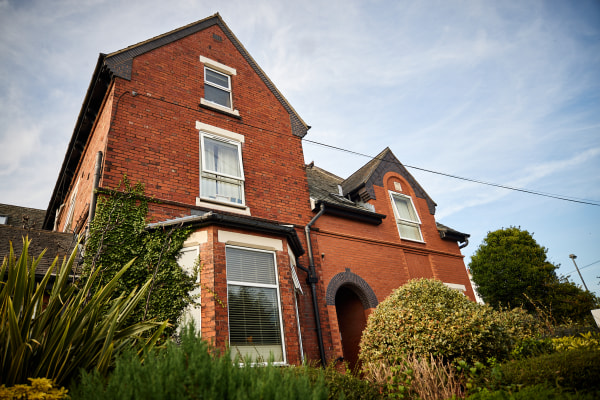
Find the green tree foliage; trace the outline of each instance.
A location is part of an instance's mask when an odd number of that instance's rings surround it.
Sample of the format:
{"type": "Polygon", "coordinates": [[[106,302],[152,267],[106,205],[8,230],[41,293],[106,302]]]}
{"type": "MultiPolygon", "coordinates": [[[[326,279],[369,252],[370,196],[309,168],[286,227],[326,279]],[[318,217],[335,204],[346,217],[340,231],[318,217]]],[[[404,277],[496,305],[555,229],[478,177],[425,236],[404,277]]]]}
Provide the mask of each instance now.
{"type": "Polygon", "coordinates": [[[461,358],[470,362],[479,361],[485,362],[489,356],[499,359],[508,357],[513,346],[534,331],[532,318],[526,314],[514,313],[507,315],[471,301],[461,293],[447,287],[440,281],[425,279],[411,281],[396,290],[387,298],[379,304],[369,318],[361,340],[360,349],[360,358],[367,374],[371,363],[397,364],[409,354],[428,357],[432,355],[442,357],[448,361],[461,358]]]}
{"type": "Polygon", "coordinates": [[[569,320],[577,322],[588,317],[589,311],[598,305],[598,298],[592,294],[584,291],[576,285],[564,278],[559,278],[556,274],[557,266],[547,260],[547,249],[539,245],[528,231],[515,227],[510,227],[490,232],[471,258],[469,265],[478,292],[486,303],[495,308],[501,308],[522,306],[530,311],[540,308],[549,312],[554,320],[560,324],[569,320]]]}
{"type": "Polygon", "coordinates": [[[157,228],[153,230],[147,230],[148,197],[144,196],[144,187],[138,183],[133,187],[125,176],[119,189],[99,197],[96,214],[85,247],[83,274],[84,279],[94,273],[99,272],[99,278],[92,291],[111,280],[125,263],[134,260],[130,268],[118,281],[116,293],[127,292],[151,278],[151,283],[146,297],[136,308],[131,317],[131,323],[150,319],[167,320],[171,325],[167,331],[171,333],[185,307],[191,302],[189,294],[194,284],[194,279],[185,273],[177,263],[177,258],[184,242],[191,232],[190,229],[178,227],[169,229],[157,228]]]}
{"type": "Polygon", "coordinates": [[[60,385],[66,383],[82,368],[106,373],[113,365],[115,355],[126,349],[132,348],[141,342],[140,353],[150,350],[167,324],[150,322],[127,324],[128,316],[145,297],[152,282],[148,279],[139,287],[131,287],[125,295],[120,296],[115,293],[118,281],[127,271],[131,264],[121,267],[105,285],[97,286],[98,270],[87,279],[80,291],[72,282],[72,270],[77,250],[57,268],[57,257],[40,282],[35,280],[35,271],[44,253],[37,258],[28,256],[29,240],[25,238],[21,254],[17,259],[11,244],[9,256],[5,258],[0,269],[0,364],[0,383],[8,385],[27,383],[28,378],[46,377],[60,385]],[[146,340],[140,340],[140,335],[154,329],[154,334],[146,340]],[[89,298],[86,293],[96,284],[97,290],[89,298]]]}

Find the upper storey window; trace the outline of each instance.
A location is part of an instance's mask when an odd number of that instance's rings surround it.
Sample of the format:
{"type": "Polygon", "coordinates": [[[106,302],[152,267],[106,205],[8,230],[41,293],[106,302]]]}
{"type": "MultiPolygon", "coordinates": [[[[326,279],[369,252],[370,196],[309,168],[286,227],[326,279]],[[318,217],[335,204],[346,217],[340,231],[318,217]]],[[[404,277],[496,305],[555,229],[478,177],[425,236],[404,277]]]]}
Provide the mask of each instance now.
{"type": "Polygon", "coordinates": [[[389,191],[399,232],[401,238],[411,240],[423,242],[423,239],[420,226],[421,226],[421,222],[415,208],[411,198],[401,194],[389,191]]]}
{"type": "Polygon", "coordinates": [[[243,186],[244,180],[240,142],[202,132],[201,137],[201,160],[202,164],[201,187],[201,197],[227,203],[231,203],[240,205],[244,205],[244,190],[243,186]]]}
{"type": "Polygon", "coordinates": [[[205,66],[205,98],[206,100],[231,109],[231,85],[230,76],[220,73],[205,66]]]}
{"type": "Polygon", "coordinates": [[[233,108],[232,91],[232,77],[237,75],[237,71],[233,68],[200,55],[200,60],[204,65],[204,98],[201,99],[201,104],[233,115],[239,116],[239,112],[233,108]]]}

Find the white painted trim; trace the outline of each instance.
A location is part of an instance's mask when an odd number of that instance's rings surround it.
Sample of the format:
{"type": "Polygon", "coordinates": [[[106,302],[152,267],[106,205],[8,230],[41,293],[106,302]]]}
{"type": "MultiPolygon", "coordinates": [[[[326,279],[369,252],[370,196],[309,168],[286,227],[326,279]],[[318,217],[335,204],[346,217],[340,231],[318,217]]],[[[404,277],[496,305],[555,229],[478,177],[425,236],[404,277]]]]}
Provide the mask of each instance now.
{"type": "Polygon", "coordinates": [[[205,199],[197,197],[196,200],[196,206],[210,208],[210,209],[224,211],[237,214],[246,215],[250,216],[251,214],[249,207],[233,204],[235,203],[225,203],[217,202],[212,199],[205,199]]]}
{"type": "Polygon", "coordinates": [[[196,129],[200,131],[204,131],[208,133],[234,140],[241,143],[244,143],[245,139],[243,135],[233,132],[221,128],[197,121],[196,122],[196,129]]]}
{"type": "Polygon", "coordinates": [[[444,282],[443,284],[448,287],[452,289],[457,290],[464,292],[466,291],[466,286],[461,284],[449,283],[444,282]]]}
{"type": "Polygon", "coordinates": [[[230,245],[242,247],[248,247],[262,250],[275,251],[283,251],[283,242],[279,239],[267,238],[260,236],[239,233],[222,230],[218,230],[218,241],[230,245]]]}
{"type": "Polygon", "coordinates": [[[201,97],[200,101],[202,105],[216,109],[228,113],[232,115],[239,116],[240,114],[238,110],[236,109],[232,109],[228,107],[209,101],[201,97]]]}
{"type": "Polygon", "coordinates": [[[212,68],[220,72],[231,76],[232,75],[237,75],[237,73],[236,69],[223,64],[208,58],[201,55],[199,58],[200,62],[204,64],[210,68],[212,68]]]}
{"type": "Polygon", "coordinates": [[[182,247],[185,248],[194,246],[198,246],[200,244],[206,243],[208,242],[208,238],[207,231],[198,231],[194,232],[187,238],[182,247]]]}

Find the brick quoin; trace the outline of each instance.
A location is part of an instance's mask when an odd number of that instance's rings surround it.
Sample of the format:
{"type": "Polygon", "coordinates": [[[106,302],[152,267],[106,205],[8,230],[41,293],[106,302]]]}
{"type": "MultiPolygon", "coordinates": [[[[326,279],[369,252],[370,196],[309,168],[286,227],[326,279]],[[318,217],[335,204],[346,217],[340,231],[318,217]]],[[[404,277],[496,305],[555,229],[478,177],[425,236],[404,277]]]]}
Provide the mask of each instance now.
{"type": "MultiPolygon", "coordinates": [[[[206,241],[199,244],[202,284],[206,287],[201,296],[201,335],[220,349],[228,345],[229,335],[225,244],[218,240],[219,230],[282,241],[284,251],[275,251],[287,363],[301,363],[300,342],[308,360],[319,360],[320,354],[314,306],[305,270],[309,265],[304,228],[318,212],[311,208],[311,199],[299,128],[308,129],[268,80],[217,15],[175,31],[176,39],[166,41],[167,34],[100,58],[94,77],[99,83],[90,87],[84,106],[57,183],[49,213],[56,213],[56,230],[83,233],[87,224],[97,152],[102,151],[103,157],[99,188],[117,189],[125,174],[132,183],[141,182],[150,200],[148,222],[162,222],[211,212],[227,218],[242,218],[246,228],[214,223],[193,228],[206,235],[206,241]],[[205,203],[197,205],[200,187],[200,135],[196,122],[244,136],[242,151],[245,202],[250,215],[240,214],[240,208],[205,203]],[[240,113],[236,116],[201,104],[204,94],[204,67],[200,55],[236,70],[231,79],[232,106],[240,113]],[[302,294],[296,296],[290,266],[289,245],[292,249],[294,236],[302,249],[296,252],[302,294]],[[66,223],[71,198],[75,198],[73,220],[69,227],[66,223]],[[293,227],[295,234],[279,235],[272,232],[283,227],[293,227]],[[296,317],[295,297],[300,321],[300,336],[296,317]],[[255,226],[270,226],[269,234],[255,226]],[[89,131],[83,131],[86,121],[90,124],[89,131]],[[85,142],[77,142],[77,137],[86,137],[85,142]],[[127,56],[133,48],[135,55],[127,56]],[[63,180],[69,184],[62,189],[63,180]]],[[[413,180],[396,167],[377,171],[381,182],[365,184],[372,193],[369,202],[384,219],[378,224],[326,212],[312,225],[311,238],[317,282],[316,293],[325,361],[333,362],[345,356],[342,346],[344,332],[340,331],[336,311],[335,293],[328,293],[328,286],[335,277],[357,277],[340,285],[355,291],[361,300],[369,293],[380,303],[394,290],[412,278],[427,276],[449,283],[464,285],[469,299],[474,297],[457,241],[442,240],[432,210],[432,203],[413,180]],[[388,191],[397,189],[398,183],[402,193],[411,197],[421,220],[424,243],[400,239],[388,191]]],[[[368,316],[375,305],[364,304],[364,315],[368,316]]]]}

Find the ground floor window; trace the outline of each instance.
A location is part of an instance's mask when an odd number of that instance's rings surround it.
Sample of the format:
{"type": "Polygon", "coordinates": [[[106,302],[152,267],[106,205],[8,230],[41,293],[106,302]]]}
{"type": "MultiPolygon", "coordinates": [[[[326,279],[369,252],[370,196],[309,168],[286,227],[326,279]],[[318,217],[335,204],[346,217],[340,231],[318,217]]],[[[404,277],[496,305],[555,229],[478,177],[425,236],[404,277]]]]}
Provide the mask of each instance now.
{"type": "Polygon", "coordinates": [[[274,362],[285,362],[285,356],[283,336],[280,299],[275,254],[269,251],[257,250],[234,246],[226,246],[226,262],[228,289],[229,341],[233,356],[249,357],[258,362],[267,361],[272,357],[274,362]]]}

